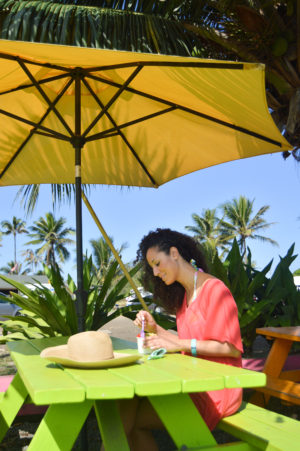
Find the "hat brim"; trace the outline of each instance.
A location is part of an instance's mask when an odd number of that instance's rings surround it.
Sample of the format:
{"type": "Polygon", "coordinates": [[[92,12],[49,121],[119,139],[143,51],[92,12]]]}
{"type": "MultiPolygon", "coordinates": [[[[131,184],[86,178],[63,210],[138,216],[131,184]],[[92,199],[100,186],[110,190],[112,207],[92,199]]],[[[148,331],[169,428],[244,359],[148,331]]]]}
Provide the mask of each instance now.
{"type": "Polygon", "coordinates": [[[83,361],[70,359],[68,356],[68,352],[67,345],[60,345],[62,346],[49,347],[44,349],[40,354],[41,357],[47,359],[52,362],[60,364],[67,367],[78,368],[85,368],[89,369],[96,368],[104,368],[115,367],[130,364],[135,362],[140,359],[140,355],[135,354],[115,353],[114,351],[114,358],[110,359],[95,361],[83,361]]]}

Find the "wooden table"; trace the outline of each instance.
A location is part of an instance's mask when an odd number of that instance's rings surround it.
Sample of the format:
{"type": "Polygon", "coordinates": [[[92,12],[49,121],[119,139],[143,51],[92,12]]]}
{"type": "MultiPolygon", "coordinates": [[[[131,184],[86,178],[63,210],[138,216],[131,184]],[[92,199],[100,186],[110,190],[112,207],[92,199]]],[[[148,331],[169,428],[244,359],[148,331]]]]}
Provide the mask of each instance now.
{"type": "MultiPolygon", "coordinates": [[[[91,409],[94,408],[102,438],[106,451],[124,451],[129,450],[127,441],[120,418],[116,403],[118,399],[132,398],[136,395],[147,396],[165,425],[176,446],[180,449],[216,446],[216,441],[199,414],[187,393],[238,387],[256,387],[264,385],[266,379],[264,374],[178,354],[169,354],[158,360],[148,360],[143,356],[139,362],[126,366],[107,369],[86,370],[65,368],[41,358],[40,351],[46,347],[66,343],[67,337],[11,342],[8,346],[18,371],[0,404],[0,441],[17,414],[19,409],[28,397],[37,405],[49,404],[49,408],[43,418],[27,450],[58,450],[62,451],[71,449],[91,409]]],[[[112,338],[114,350],[136,353],[136,344],[112,338]]]]}
{"type": "Polygon", "coordinates": [[[272,346],[266,360],[263,371],[267,376],[267,383],[265,387],[259,388],[250,399],[251,402],[264,407],[268,402],[271,395],[290,402],[294,404],[300,404],[300,384],[296,382],[300,382],[300,368],[294,370],[282,371],[293,342],[300,342],[300,326],[294,326],[292,327],[268,327],[256,329],[257,334],[263,335],[270,339],[274,339],[272,346]]]}

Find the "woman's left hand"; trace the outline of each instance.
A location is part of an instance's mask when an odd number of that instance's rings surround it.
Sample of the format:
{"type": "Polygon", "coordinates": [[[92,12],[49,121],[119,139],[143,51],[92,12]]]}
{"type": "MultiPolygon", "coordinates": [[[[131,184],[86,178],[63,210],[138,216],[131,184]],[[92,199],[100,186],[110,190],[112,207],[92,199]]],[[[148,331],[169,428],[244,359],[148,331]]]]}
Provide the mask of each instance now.
{"type": "Polygon", "coordinates": [[[146,338],[144,344],[145,347],[149,347],[151,350],[155,350],[160,348],[164,348],[169,352],[176,352],[181,351],[180,339],[179,339],[177,335],[174,334],[174,338],[169,336],[167,338],[165,337],[161,337],[157,335],[153,335],[149,337],[146,338]]]}

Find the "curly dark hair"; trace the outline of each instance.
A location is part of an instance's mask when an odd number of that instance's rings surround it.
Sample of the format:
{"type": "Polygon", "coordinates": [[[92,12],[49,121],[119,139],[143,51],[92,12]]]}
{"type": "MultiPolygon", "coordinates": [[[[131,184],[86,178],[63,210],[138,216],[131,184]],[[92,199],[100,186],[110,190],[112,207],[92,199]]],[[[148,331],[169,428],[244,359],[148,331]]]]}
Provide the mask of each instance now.
{"type": "Polygon", "coordinates": [[[185,290],[181,284],[176,282],[168,286],[158,277],[154,276],[152,268],[147,262],[146,255],[149,248],[156,247],[161,251],[169,255],[171,247],[176,247],[180,255],[188,262],[194,259],[196,266],[207,272],[207,267],[204,256],[198,243],[191,237],[185,234],[166,228],[158,228],[154,231],[150,231],[147,235],[142,238],[137,251],[137,257],[136,261],[141,261],[143,266],[143,271],[142,282],[146,290],[152,292],[155,298],[155,302],[161,305],[170,313],[176,313],[182,304],[185,290]]]}

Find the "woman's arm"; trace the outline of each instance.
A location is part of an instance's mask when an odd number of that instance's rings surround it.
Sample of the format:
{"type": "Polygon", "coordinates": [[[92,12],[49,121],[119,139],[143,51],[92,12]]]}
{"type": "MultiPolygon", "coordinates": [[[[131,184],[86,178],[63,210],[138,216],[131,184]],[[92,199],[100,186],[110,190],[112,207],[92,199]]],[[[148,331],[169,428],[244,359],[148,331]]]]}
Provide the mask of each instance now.
{"type": "MultiPolygon", "coordinates": [[[[150,347],[152,349],[157,349],[161,347],[166,348],[170,352],[177,352],[182,351],[190,353],[191,351],[191,339],[181,339],[176,335],[170,332],[164,331],[167,333],[162,334],[158,334],[147,338],[145,344],[145,345],[150,347]]],[[[235,348],[231,343],[226,342],[222,343],[218,341],[212,340],[196,340],[196,345],[197,355],[220,357],[232,357],[236,358],[240,356],[240,351],[235,348]]]]}
{"type": "MultiPolygon", "coordinates": [[[[148,312],[140,310],[137,315],[134,322],[138,327],[142,327],[142,321],[144,318],[145,326],[145,331],[156,334],[145,339],[145,346],[149,347],[152,349],[158,349],[163,347],[170,352],[178,352],[182,351],[191,353],[191,339],[181,339],[175,334],[166,330],[157,324],[151,314],[148,312]]],[[[231,343],[227,342],[223,343],[215,340],[197,340],[196,345],[197,355],[202,355],[220,357],[234,357],[236,358],[240,356],[240,351],[235,348],[231,343]]]]}

